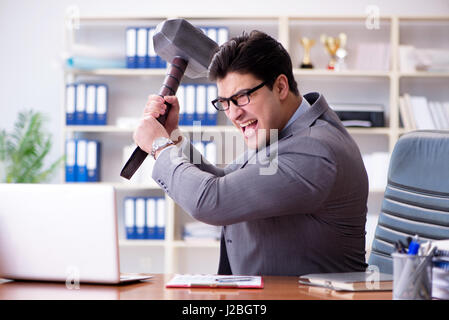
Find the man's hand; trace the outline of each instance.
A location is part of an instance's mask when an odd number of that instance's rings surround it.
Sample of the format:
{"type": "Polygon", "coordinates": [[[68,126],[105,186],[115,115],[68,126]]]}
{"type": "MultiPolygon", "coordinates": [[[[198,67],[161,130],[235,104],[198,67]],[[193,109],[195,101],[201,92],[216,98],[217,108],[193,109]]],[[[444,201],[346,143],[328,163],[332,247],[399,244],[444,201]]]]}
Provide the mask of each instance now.
{"type": "Polygon", "coordinates": [[[171,108],[166,120],[165,129],[170,136],[174,130],[178,129],[179,115],[179,104],[178,100],[176,96],[166,96],[163,98],[158,95],[149,95],[144,112],[144,116],[152,116],[157,119],[160,115],[164,115],[167,109],[167,107],[164,102],[171,104],[171,108]]]}
{"type": "Polygon", "coordinates": [[[134,132],[133,138],[135,143],[144,151],[150,154],[152,150],[152,146],[153,142],[156,138],[163,137],[170,138],[165,128],[158,122],[154,116],[149,115],[143,117],[138,126],[134,132]]]}
{"type": "Polygon", "coordinates": [[[176,96],[166,96],[163,98],[158,95],[150,95],[147,102],[144,110],[143,117],[135,131],[133,137],[136,144],[143,150],[148,153],[151,153],[152,149],[152,144],[155,139],[159,137],[165,137],[170,138],[176,142],[179,137],[171,137],[173,131],[177,130],[174,135],[178,132],[179,110],[179,104],[176,96]],[[172,105],[172,106],[166,120],[165,127],[156,120],[161,115],[165,114],[167,107],[164,102],[166,101],[172,105]]]}

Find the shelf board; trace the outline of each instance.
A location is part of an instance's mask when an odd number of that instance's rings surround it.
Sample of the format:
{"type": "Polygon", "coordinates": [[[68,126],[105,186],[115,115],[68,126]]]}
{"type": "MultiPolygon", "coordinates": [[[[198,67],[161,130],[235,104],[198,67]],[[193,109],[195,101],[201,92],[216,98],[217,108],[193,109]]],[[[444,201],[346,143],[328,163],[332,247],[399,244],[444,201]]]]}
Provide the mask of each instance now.
{"type": "Polygon", "coordinates": [[[88,185],[96,185],[111,186],[118,190],[141,190],[158,189],[162,190],[159,185],[158,185],[152,180],[153,182],[145,184],[121,183],[123,182],[85,182],[87,183],[79,182],[66,182],[67,184],[88,185]]]}
{"type": "Polygon", "coordinates": [[[189,14],[185,15],[167,16],[155,16],[147,15],[149,16],[117,15],[107,15],[87,16],[89,15],[80,16],[80,22],[110,22],[145,21],[164,20],[174,18],[183,18],[188,20],[193,19],[214,20],[218,19],[223,20],[252,20],[267,19],[278,20],[280,17],[273,15],[248,15],[246,14],[242,15],[236,14],[231,17],[225,14],[222,15],[218,14],[208,15],[210,14],[189,14]]]}
{"type": "MultiPolygon", "coordinates": [[[[113,76],[166,76],[166,69],[133,69],[129,68],[105,69],[95,69],[89,70],[73,69],[67,68],[65,73],[70,73],[78,75],[90,75],[113,76]]],[[[293,71],[294,75],[301,76],[317,76],[340,77],[391,77],[391,72],[387,71],[378,71],[356,70],[343,70],[339,71],[323,69],[306,69],[294,68],[293,71]]]]}
{"type": "Polygon", "coordinates": [[[79,18],[80,22],[110,22],[135,21],[158,20],[163,20],[167,19],[167,16],[151,16],[125,15],[81,15],[79,18]]]}
{"type": "Polygon", "coordinates": [[[405,72],[403,73],[399,73],[399,77],[408,78],[444,78],[449,77],[449,72],[405,72]]]}
{"type": "MultiPolygon", "coordinates": [[[[145,15],[80,15],[80,22],[100,22],[105,21],[109,22],[134,21],[157,20],[164,20],[170,18],[175,18],[175,16],[145,15]]],[[[219,19],[234,20],[275,19],[279,19],[279,16],[268,14],[267,15],[261,14],[247,15],[249,14],[235,14],[231,17],[227,14],[215,14],[211,15],[207,14],[190,14],[184,15],[177,15],[177,17],[181,17],[187,19],[219,19]]],[[[337,14],[335,15],[329,14],[323,15],[295,15],[287,16],[288,19],[297,20],[347,20],[366,20],[366,15],[345,15],[337,14]]],[[[381,15],[379,19],[391,19],[392,15],[381,15]]],[[[429,17],[433,19],[439,17],[429,17]]],[[[440,17],[444,19],[445,17],[440,17]]]]}
{"type": "Polygon", "coordinates": [[[203,126],[199,127],[191,126],[180,126],[180,130],[182,131],[189,132],[217,132],[226,132],[237,133],[239,132],[236,127],[235,127],[231,125],[225,125],[223,126],[203,126]]]}
{"type": "MultiPolygon", "coordinates": [[[[64,126],[65,132],[78,132],[83,133],[81,132],[92,133],[130,133],[134,132],[134,128],[122,128],[115,126],[109,125],[103,126],[99,126],[91,125],[93,126],[83,125],[72,125],[68,126],[64,126]]],[[[197,131],[202,132],[238,132],[234,126],[228,125],[222,126],[200,126],[202,127],[196,126],[180,126],[180,131],[191,132],[197,131]]]]}
{"type": "Polygon", "coordinates": [[[420,21],[445,21],[449,22],[449,16],[441,15],[434,15],[432,16],[398,16],[398,19],[404,21],[411,21],[415,20],[420,21]]]}
{"type": "Polygon", "coordinates": [[[189,241],[179,240],[178,241],[174,241],[174,247],[179,248],[219,248],[220,246],[220,241],[216,240],[193,240],[189,241]]]}
{"type": "Polygon", "coordinates": [[[120,239],[119,242],[119,246],[124,247],[161,247],[165,246],[165,240],[154,240],[144,239],[140,240],[136,239],[137,240],[120,239]]]}
{"type": "Polygon", "coordinates": [[[368,128],[350,127],[345,128],[347,129],[350,134],[365,135],[388,135],[390,132],[390,128],[384,127],[374,127],[368,128]]]}
{"type": "Polygon", "coordinates": [[[68,126],[64,126],[65,131],[68,132],[84,132],[105,133],[131,133],[135,130],[134,129],[128,128],[121,128],[116,126],[106,125],[98,126],[100,125],[66,125],[68,126]]]}
{"type": "MultiPolygon", "coordinates": [[[[94,133],[130,133],[134,132],[134,128],[122,128],[114,126],[81,126],[73,125],[71,126],[66,126],[64,127],[67,132],[94,133]]],[[[186,132],[192,132],[196,131],[203,132],[223,132],[238,133],[237,129],[233,126],[229,125],[225,125],[223,126],[203,126],[199,127],[189,126],[179,126],[180,130],[186,132]]],[[[357,128],[349,127],[348,130],[351,134],[389,134],[390,130],[389,128],[357,128]]]]}
{"type": "Polygon", "coordinates": [[[321,76],[332,77],[390,77],[392,72],[386,71],[376,71],[354,70],[343,70],[339,71],[323,69],[305,69],[295,68],[292,73],[297,76],[318,76],[323,77],[321,76]]]}
{"type": "MultiPolygon", "coordinates": [[[[180,240],[172,242],[174,248],[220,248],[220,242],[213,240],[209,240],[187,241],[180,240]]],[[[169,243],[164,240],[154,240],[144,239],[140,240],[136,239],[137,240],[120,239],[118,244],[122,247],[162,247],[169,243]]]]}
{"type": "Polygon", "coordinates": [[[133,68],[127,68],[105,69],[93,69],[91,70],[73,69],[68,68],[64,70],[67,73],[71,73],[77,75],[88,75],[111,76],[165,76],[167,71],[166,69],[144,68],[135,69],[133,68]]]}
{"type": "Polygon", "coordinates": [[[162,190],[161,187],[154,182],[152,183],[143,184],[123,183],[110,183],[118,190],[143,190],[154,189],[158,189],[162,190]]]}

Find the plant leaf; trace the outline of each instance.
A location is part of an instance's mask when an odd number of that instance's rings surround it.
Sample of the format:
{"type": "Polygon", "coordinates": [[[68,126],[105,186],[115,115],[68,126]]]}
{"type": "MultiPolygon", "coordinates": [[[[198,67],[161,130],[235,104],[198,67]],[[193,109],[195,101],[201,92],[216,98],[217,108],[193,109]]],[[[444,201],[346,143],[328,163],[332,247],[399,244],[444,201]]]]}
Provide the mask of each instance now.
{"type": "MultiPolygon", "coordinates": [[[[47,120],[42,113],[29,110],[19,113],[12,133],[4,139],[5,158],[7,157],[6,174],[6,181],[20,183],[35,183],[45,181],[53,173],[60,163],[61,159],[56,160],[48,169],[42,170],[46,156],[49,154],[52,146],[51,139],[51,135],[43,130],[43,123],[47,120]]],[[[0,140],[0,149],[1,147],[1,138],[0,140]]]]}

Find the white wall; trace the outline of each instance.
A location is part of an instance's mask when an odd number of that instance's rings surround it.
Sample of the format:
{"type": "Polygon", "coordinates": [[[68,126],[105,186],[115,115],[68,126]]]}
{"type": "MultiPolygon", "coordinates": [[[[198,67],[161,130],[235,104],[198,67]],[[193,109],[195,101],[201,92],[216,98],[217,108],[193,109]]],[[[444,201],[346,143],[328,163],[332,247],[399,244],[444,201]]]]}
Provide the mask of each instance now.
{"type": "Polygon", "coordinates": [[[445,0],[412,1],[408,0],[389,1],[385,0],[341,0],[301,1],[287,0],[241,1],[237,0],[219,1],[204,0],[194,1],[177,0],[165,1],[131,0],[123,1],[97,0],[0,0],[0,37],[1,41],[0,60],[0,128],[11,129],[19,109],[30,108],[44,112],[51,118],[47,129],[54,135],[54,146],[49,160],[55,159],[62,153],[61,146],[61,100],[62,88],[61,54],[63,46],[63,22],[65,10],[69,5],[78,5],[81,15],[118,15],[129,14],[169,16],[172,12],[178,15],[201,14],[221,14],[232,15],[237,13],[242,15],[257,14],[263,15],[344,14],[364,14],[367,5],[375,4],[379,6],[381,15],[395,14],[414,15],[449,15],[449,1],[445,0]]]}

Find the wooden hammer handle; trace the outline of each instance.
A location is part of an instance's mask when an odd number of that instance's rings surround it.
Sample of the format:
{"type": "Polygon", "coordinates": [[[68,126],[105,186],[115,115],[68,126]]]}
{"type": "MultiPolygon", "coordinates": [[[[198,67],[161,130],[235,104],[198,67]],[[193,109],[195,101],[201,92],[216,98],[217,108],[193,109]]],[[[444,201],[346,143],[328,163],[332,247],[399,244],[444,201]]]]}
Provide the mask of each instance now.
{"type": "MultiPolygon", "coordinates": [[[[175,57],[173,60],[164,80],[164,82],[158,94],[162,97],[170,95],[175,95],[176,93],[187,66],[187,61],[180,57],[175,57]]],[[[172,104],[165,102],[167,106],[166,112],[162,115],[161,115],[156,119],[163,125],[165,125],[166,120],[172,104]]]]}
{"type": "MultiPolygon", "coordinates": [[[[186,60],[180,57],[175,57],[172,62],[170,68],[169,68],[163,84],[158,94],[162,97],[170,95],[175,95],[180,83],[183,76],[188,63],[186,60]]],[[[123,177],[129,180],[134,174],[143,162],[148,155],[148,153],[144,151],[139,147],[136,147],[133,153],[123,168],[120,174],[123,177]]],[[[166,112],[162,115],[161,115],[156,119],[164,126],[169,112],[171,108],[171,104],[165,102],[167,107],[166,112]]]]}

